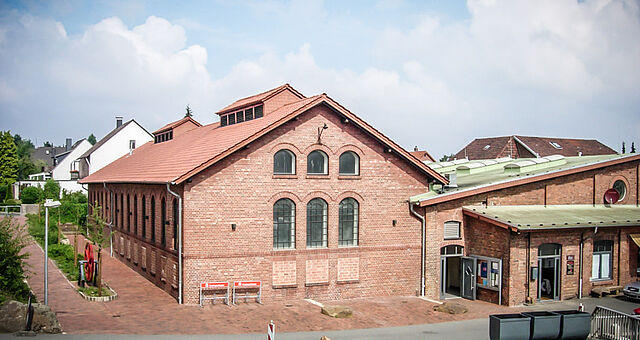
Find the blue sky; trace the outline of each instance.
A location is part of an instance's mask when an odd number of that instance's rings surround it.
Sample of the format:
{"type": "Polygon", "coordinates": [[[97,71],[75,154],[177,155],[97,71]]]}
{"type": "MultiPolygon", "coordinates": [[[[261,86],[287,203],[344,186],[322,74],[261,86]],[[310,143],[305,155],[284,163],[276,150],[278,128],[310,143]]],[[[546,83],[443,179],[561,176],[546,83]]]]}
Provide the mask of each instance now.
{"type": "Polygon", "coordinates": [[[213,113],[233,100],[289,82],[307,96],[325,92],[408,149],[416,145],[437,156],[456,152],[475,137],[515,134],[599,139],[619,151],[621,142],[640,141],[640,13],[638,0],[601,0],[580,2],[569,0],[529,1],[414,1],[390,0],[382,1],[201,1],[190,2],[128,1],[32,1],[0,3],[0,127],[40,142],[48,140],[61,145],[66,137],[81,138],[93,133],[100,138],[113,127],[116,114],[136,119],[151,131],[181,116],[187,103],[194,109],[196,119],[206,124],[218,119],[213,113]]]}

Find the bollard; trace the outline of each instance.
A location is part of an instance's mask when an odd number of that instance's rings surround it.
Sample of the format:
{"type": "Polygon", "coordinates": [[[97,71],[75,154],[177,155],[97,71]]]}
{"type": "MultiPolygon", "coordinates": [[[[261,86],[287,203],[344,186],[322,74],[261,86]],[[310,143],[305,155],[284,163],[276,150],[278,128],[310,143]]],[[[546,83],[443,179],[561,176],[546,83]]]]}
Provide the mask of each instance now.
{"type": "Polygon", "coordinates": [[[275,326],[272,319],[268,325],[268,335],[267,339],[270,340],[275,340],[275,326]]]}
{"type": "Polygon", "coordinates": [[[34,311],[34,309],[32,305],[32,299],[33,295],[30,291],[28,302],[26,316],[26,320],[25,331],[31,331],[34,311]]]}

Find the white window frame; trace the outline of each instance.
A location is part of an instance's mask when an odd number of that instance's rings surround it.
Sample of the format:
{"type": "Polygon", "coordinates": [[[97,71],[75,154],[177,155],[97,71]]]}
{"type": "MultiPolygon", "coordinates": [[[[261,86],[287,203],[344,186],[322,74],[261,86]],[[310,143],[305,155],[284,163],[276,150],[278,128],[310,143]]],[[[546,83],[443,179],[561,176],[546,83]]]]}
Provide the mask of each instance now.
{"type": "MultiPolygon", "coordinates": [[[[599,251],[594,251],[592,258],[592,271],[590,281],[607,281],[612,280],[613,276],[613,241],[611,240],[600,240],[603,241],[607,241],[611,246],[611,250],[599,251]],[[608,269],[608,276],[603,276],[602,272],[603,264],[606,264],[608,269]],[[604,255],[608,255],[608,261],[603,262],[604,255]],[[594,276],[594,271],[597,271],[597,276],[594,276]]],[[[594,249],[595,247],[595,243],[600,241],[594,241],[594,249]]]]}
{"type": "Polygon", "coordinates": [[[444,240],[454,240],[461,239],[461,222],[457,221],[448,221],[444,223],[443,228],[444,240]],[[448,227],[447,226],[451,227],[454,223],[457,230],[456,236],[447,236],[447,231],[448,227]]]}

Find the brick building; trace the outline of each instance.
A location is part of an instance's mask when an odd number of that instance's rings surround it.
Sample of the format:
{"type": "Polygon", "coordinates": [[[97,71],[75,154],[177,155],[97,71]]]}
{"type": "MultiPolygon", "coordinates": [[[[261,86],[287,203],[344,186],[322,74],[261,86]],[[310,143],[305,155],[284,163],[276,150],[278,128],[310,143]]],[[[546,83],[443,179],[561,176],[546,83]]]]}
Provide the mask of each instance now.
{"type": "Polygon", "coordinates": [[[638,205],[638,176],[640,168],[640,155],[607,155],[574,157],[553,156],[538,158],[513,160],[509,158],[479,161],[462,160],[429,164],[434,169],[451,180],[449,186],[432,186],[429,192],[410,198],[425,218],[427,234],[426,257],[426,297],[437,298],[459,296],[509,305],[515,305],[530,301],[568,299],[589,294],[594,287],[622,285],[639,279],[640,269],[640,209],[638,205]],[[605,205],[605,192],[614,190],[619,201],[605,205]]]}
{"type": "Polygon", "coordinates": [[[433,183],[446,184],[447,180],[325,94],[307,98],[287,84],[263,93],[236,101],[218,112],[220,122],[203,126],[190,119],[184,119],[157,130],[154,142],[149,142],[81,181],[88,184],[90,202],[97,202],[114,231],[113,252],[123,262],[180,301],[198,303],[199,283],[207,281],[261,280],[263,299],[281,301],[306,297],[328,299],[386,295],[413,295],[421,291],[421,252],[424,248],[422,224],[409,210],[408,198],[425,192],[433,183]]]}

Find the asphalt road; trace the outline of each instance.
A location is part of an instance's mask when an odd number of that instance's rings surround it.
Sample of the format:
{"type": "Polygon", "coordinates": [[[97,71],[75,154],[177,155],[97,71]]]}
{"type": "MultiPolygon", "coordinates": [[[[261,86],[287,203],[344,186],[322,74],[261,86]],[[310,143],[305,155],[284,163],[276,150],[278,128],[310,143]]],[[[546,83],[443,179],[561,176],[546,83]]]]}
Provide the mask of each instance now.
{"type": "MultiPolygon", "coordinates": [[[[369,339],[392,340],[407,340],[411,339],[432,340],[440,339],[457,340],[488,339],[488,319],[469,320],[399,327],[352,330],[288,333],[276,333],[276,340],[317,340],[326,335],[332,340],[362,340],[369,339]]],[[[202,339],[223,340],[266,340],[266,329],[265,333],[259,334],[200,335],[92,335],[85,334],[79,335],[62,334],[56,335],[38,335],[38,339],[65,339],[78,340],[82,339],[103,340],[146,339],[154,340],[165,339],[173,339],[198,340],[202,339]]],[[[630,301],[622,297],[607,297],[599,299],[587,298],[580,300],[570,300],[559,302],[541,303],[525,308],[533,310],[557,310],[576,309],[581,302],[584,306],[586,311],[592,312],[596,305],[603,306],[626,313],[631,314],[633,309],[640,307],[640,303],[636,301],[630,301]]],[[[16,339],[15,335],[7,334],[0,334],[0,338],[16,339]]]]}

